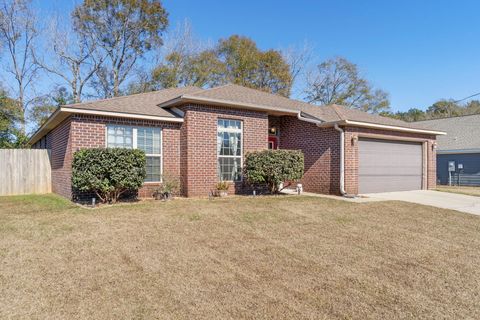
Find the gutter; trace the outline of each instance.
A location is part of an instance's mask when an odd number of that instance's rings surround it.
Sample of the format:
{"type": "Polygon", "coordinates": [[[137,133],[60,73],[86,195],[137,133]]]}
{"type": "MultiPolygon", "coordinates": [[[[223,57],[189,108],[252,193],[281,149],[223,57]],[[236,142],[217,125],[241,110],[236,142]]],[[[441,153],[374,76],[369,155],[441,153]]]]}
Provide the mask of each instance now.
{"type": "Polygon", "coordinates": [[[434,131],[410,128],[376,124],[361,122],[356,121],[344,120],[333,122],[324,122],[304,117],[298,111],[297,117],[299,120],[315,124],[316,126],[325,128],[326,127],[332,127],[340,133],[340,192],[342,196],[347,197],[354,197],[346,193],[345,186],[345,134],[344,130],[340,127],[341,125],[346,126],[346,125],[376,129],[384,129],[394,131],[407,132],[427,134],[438,135],[445,135],[445,132],[438,131],[434,131]]]}
{"type": "Polygon", "coordinates": [[[444,154],[475,154],[480,153],[480,148],[474,148],[472,149],[437,149],[437,155],[444,154]]]}
{"type": "Polygon", "coordinates": [[[65,112],[73,114],[84,114],[115,117],[134,119],[156,120],[159,121],[175,122],[180,123],[184,121],[183,118],[168,117],[162,116],[157,116],[141,114],[135,114],[123,112],[107,111],[102,111],[91,109],[83,109],[77,108],[61,107],[60,110],[61,112],[65,112]]]}
{"type": "Polygon", "coordinates": [[[269,111],[279,113],[290,114],[295,115],[302,111],[299,111],[291,109],[279,108],[243,102],[239,102],[228,100],[208,98],[189,95],[183,95],[178,97],[159,104],[157,105],[162,108],[170,108],[175,107],[181,104],[189,103],[196,104],[203,104],[219,106],[225,107],[240,107],[244,109],[254,110],[261,111],[269,111]]]}
{"type": "Polygon", "coordinates": [[[315,124],[320,127],[324,122],[322,121],[309,118],[305,117],[301,115],[301,111],[300,110],[297,114],[297,118],[302,121],[303,121],[315,124]]]}
{"type": "Polygon", "coordinates": [[[62,121],[72,114],[80,114],[91,115],[106,116],[123,118],[132,119],[136,119],[149,120],[181,123],[185,120],[182,118],[155,116],[129,113],[108,111],[102,111],[91,109],[71,108],[62,106],[57,109],[49,118],[30,138],[28,142],[31,146],[32,145],[37,142],[41,137],[52,129],[62,121]]]}
{"type": "Polygon", "coordinates": [[[439,135],[446,135],[446,132],[440,131],[436,131],[424,129],[418,129],[398,126],[378,124],[356,121],[346,120],[343,120],[336,122],[340,125],[345,125],[349,126],[362,127],[376,129],[384,129],[392,131],[408,132],[424,134],[439,135]]]}

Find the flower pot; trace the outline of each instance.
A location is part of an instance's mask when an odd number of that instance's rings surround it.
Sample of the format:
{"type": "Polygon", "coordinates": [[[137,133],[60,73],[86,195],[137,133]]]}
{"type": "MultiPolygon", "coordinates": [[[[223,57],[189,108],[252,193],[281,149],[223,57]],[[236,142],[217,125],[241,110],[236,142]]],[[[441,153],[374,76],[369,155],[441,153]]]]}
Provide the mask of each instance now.
{"type": "Polygon", "coordinates": [[[228,194],[229,193],[225,190],[219,190],[218,193],[219,197],[226,197],[228,194]]]}

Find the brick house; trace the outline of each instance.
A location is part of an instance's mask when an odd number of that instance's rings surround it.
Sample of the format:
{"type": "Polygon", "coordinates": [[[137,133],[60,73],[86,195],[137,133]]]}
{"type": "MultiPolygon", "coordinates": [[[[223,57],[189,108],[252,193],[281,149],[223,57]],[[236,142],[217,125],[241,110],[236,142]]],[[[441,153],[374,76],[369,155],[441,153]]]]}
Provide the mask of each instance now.
{"type": "Polygon", "coordinates": [[[74,151],[84,148],[123,147],[143,149],[147,155],[147,178],[140,192],[140,197],[150,197],[154,189],[160,185],[162,173],[180,177],[182,194],[186,196],[206,196],[219,180],[232,181],[231,190],[237,193],[248,192],[248,187],[241,177],[242,160],[247,152],[271,148],[302,150],[305,156],[305,175],[301,182],[306,191],[330,194],[349,194],[434,188],[436,181],[436,136],[444,133],[420,128],[412,124],[334,105],[320,107],[236,85],[231,84],[210,89],[191,87],[177,88],[70,105],[60,107],[29,140],[33,148],[51,148],[53,192],[72,199],[71,176],[71,164],[74,151]]]}

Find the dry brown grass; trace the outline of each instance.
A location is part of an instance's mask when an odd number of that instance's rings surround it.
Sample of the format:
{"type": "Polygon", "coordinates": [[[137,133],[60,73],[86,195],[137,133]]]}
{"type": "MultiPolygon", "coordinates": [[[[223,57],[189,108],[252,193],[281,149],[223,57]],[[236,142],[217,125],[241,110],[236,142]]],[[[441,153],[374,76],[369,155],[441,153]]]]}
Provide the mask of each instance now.
{"type": "Polygon", "coordinates": [[[456,186],[437,186],[436,190],[439,191],[455,193],[463,194],[465,195],[480,196],[480,187],[457,186],[456,186]]]}
{"type": "Polygon", "coordinates": [[[87,319],[159,318],[164,319],[295,319],[339,319],[450,318],[455,319],[480,318],[480,217],[451,211],[399,202],[349,203],[313,197],[226,198],[213,200],[175,200],[167,203],[153,202],[91,210],[79,208],[55,196],[0,198],[0,318],[87,319]]]}

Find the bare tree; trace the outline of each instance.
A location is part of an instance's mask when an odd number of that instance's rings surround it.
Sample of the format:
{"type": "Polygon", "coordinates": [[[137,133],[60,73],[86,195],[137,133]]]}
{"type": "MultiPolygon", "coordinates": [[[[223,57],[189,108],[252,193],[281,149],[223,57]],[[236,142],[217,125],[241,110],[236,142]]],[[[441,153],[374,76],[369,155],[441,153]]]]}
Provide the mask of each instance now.
{"type": "Polygon", "coordinates": [[[121,94],[121,86],[127,80],[139,59],[144,57],[145,53],[162,44],[162,35],[168,24],[167,13],[159,0],[141,0],[137,1],[125,0],[110,1],[106,0],[84,0],[82,4],[78,5],[74,10],[72,14],[75,24],[75,28],[95,44],[99,51],[106,56],[105,62],[96,74],[97,81],[100,85],[105,97],[117,96],[121,94]]]}
{"type": "Polygon", "coordinates": [[[175,28],[165,34],[163,46],[159,48],[157,63],[158,64],[162,62],[172,53],[177,53],[185,57],[191,57],[196,55],[205,50],[212,49],[214,44],[202,41],[194,34],[191,23],[188,19],[186,19],[176,24],[175,28]]]}
{"type": "Polygon", "coordinates": [[[287,62],[289,66],[292,83],[292,91],[296,91],[299,86],[298,82],[303,80],[306,75],[311,67],[311,64],[313,56],[313,46],[305,40],[303,45],[297,46],[290,46],[285,49],[281,50],[283,58],[287,62]]]}
{"type": "Polygon", "coordinates": [[[75,103],[81,102],[85,86],[92,78],[99,69],[105,57],[96,55],[96,47],[94,42],[88,41],[85,35],[75,32],[71,27],[70,23],[61,23],[58,18],[54,18],[48,29],[49,38],[44,49],[45,55],[55,58],[47,64],[46,62],[34,52],[35,63],[44,70],[61,78],[67,83],[71,91],[74,104],[75,103]],[[70,26],[63,30],[61,26],[70,26]]]}
{"type": "Polygon", "coordinates": [[[328,60],[318,65],[316,70],[308,76],[307,86],[305,92],[307,102],[326,105],[331,104],[339,104],[354,109],[358,109],[366,112],[377,113],[389,110],[389,103],[388,94],[380,89],[374,89],[368,81],[360,76],[357,65],[350,62],[344,58],[336,57],[336,58],[328,60]]]}
{"type": "Polygon", "coordinates": [[[36,16],[31,8],[29,0],[2,0],[0,10],[0,37],[3,41],[7,52],[7,63],[4,64],[5,70],[13,76],[15,85],[12,88],[16,95],[15,99],[19,105],[21,110],[21,114],[19,120],[21,133],[26,134],[26,120],[28,108],[34,97],[28,97],[28,92],[37,73],[38,68],[33,59],[32,50],[34,46],[34,41],[38,34],[36,28],[36,16]]]}

